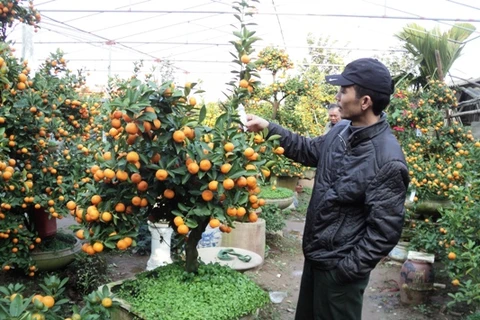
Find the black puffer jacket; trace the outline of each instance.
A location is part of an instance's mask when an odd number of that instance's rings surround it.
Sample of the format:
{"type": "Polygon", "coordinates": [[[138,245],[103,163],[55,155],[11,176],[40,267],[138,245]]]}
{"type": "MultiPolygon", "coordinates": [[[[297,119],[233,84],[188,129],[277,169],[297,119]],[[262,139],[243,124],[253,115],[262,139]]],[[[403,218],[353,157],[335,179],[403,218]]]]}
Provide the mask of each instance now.
{"type": "Polygon", "coordinates": [[[337,268],[336,277],[339,282],[345,283],[366,277],[375,266],[397,243],[401,233],[404,217],[404,205],[409,179],[408,171],[402,150],[391,131],[384,114],[378,123],[350,133],[350,121],[343,120],[335,125],[326,135],[310,139],[295,134],[273,123],[269,125],[270,134],[278,134],[282,136],[281,143],[285,150],[285,156],[305,165],[317,168],[311,200],[308,208],[303,239],[303,249],[305,257],[320,269],[326,270],[337,268]]]}

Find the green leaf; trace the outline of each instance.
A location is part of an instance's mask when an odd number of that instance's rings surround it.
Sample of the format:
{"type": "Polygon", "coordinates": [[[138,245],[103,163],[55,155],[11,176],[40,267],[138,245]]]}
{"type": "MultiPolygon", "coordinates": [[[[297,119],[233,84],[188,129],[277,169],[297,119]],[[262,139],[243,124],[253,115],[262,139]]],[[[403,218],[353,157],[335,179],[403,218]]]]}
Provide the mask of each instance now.
{"type": "Polygon", "coordinates": [[[178,203],[178,207],[181,211],[186,212],[190,211],[189,210],[189,208],[183,204],[182,203],[178,203]]]}
{"type": "Polygon", "coordinates": [[[182,178],[182,185],[185,185],[189,179],[190,179],[191,175],[192,174],[189,173],[185,174],[182,178]]]}
{"type": "Polygon", "coordinates": [[[230,176],[231,179],[235,179],[241,177],[241,176],[250,175],[247,173],[249,172],[245,170],[241,170],[241,171],[236,172],[230,176]]]}
{"type": "Polygon", "coordinates": [[[194,229],[194,228],[198,227],[198,224],[196,220],[192,219],[187,219],[185,222],[185,223],[190,229],[194,229]]]}
{"type": "Polygon", "coordinates": [[[197,216],[210,216],[210,211],[205,208],[196,208],[192,210],[192,213],[197,216]]]}
{"type": "Polygon", "coordinates": [[[116,248],[116,244],[115,243],[110,241],[107,239],[108,240],[104,242],[104,246],[110,249],[114,249],[116,248]]]}
{"type": "Polygon", "coordinates": [[[150,122],[156,119],[157,119],[157,115],[155,113],[151,112],[144,112],[142,115],[137,118],[137,120],[142,121],[150,121],[150,122]]]}
{"type": "Polygon", "coordinates": [[[239,38],[242,38],[243,37],[241,32],[235,31],[231,32],[234,33],[232,34],[239,38]]]}
{"type": "Polygon", "coordinates": [[[199,119],[199,123],[202,123],[206,117],[207,112],[206,107],[207,106],[203,105],[200,110],[199,119]]]}
{"type": "Polygon", "coordinates": [[[266,140],[268,141],[272,141],[277,140],[281,138],[281,135],[275,134],[273,135],[272,135],[266,140]]]}

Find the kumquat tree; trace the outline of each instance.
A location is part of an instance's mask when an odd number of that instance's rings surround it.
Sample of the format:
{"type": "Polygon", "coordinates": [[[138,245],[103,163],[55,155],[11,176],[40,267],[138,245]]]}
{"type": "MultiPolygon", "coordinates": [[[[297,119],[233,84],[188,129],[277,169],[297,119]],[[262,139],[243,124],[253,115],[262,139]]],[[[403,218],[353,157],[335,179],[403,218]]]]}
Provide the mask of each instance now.
{"type": "Polygon", "coordinates": [[[41,15],[35,8],[32,1],[20,0],[11,1],[9,0],[2,0],[0,3],[0,41],[5,42],[8,35],[8,31],[17,23],[24,23],[33,26],[36,33],[37,28],[39,27],[38,24],[41,20],[41,15]],[[28,6],[25,5],[28,1],[28,6]]]}
{"type": "MultiPolygon", "coordinates": [[[[40,67],[36,74],[32,76],[28,61],[16,59],[9,44],[2,42],[0,46],[0,76],[2,101],[0,111],[0,264],[5,271],[15,268],[23,269],[32,277],[37,269],[31,258],[31,252],[37,249],[44,237],[40,225],[35,222],[37,217],[46,215],[48,219],[60,219],[69,214],[65,204],[74,197],[75,191],[82,182],[84,171],[89,158],[89,150],[86,146],[95,142],[92,138],[99,130],[94,119],[99,113],[99,105],[88,98],[80,96],[79,91],[85,82],[82,74],[75,75],[68,70],[62,52],[53,53],[40,67]]],[[[17,8],[21,2],[17,1],[13,3],[2,1],[4,15],[31,24],[41,19],[33,8],[21,9],[17,8]]]]}
{"type": "Polygon", "coordinates": [[[235,79],[230,82],[231,93],[228,101],[223,105],[224,113],[217,118],[213,128],[202,124],[206,115],[206,107],[197,105],[195,83],[186,83],[183,88],[177,88],[173,82],[166,82],[160,85],[152,81],[143,82],[135,77],[117,84],[116,94],[103,106],[110,110],[110,125],[105,128],[107,139],[102,154],[97,155],[97,163],[90,168],[92,184],[88,184],[78,196],[76,201],[68,205],[80,223],[76,231],[77,237],[87,240],[83,248],[89,255],[101,251],[105,248],[124,250],[134,245],[140,219],[163,220],[174,226],[177,234],[186,239],[186,270],[194,273],[198,268],[198,253],[196,247],[206,226],[219,227],[224,232],[230,232],[233,220],[256,222],[257,218],[256,209],[266,202],[257,196],[260,191],[259,182],[262,177],[263,154],[274,152],[272,147],[278,137],[270,137],[268,142],[264,139],[266,132],[256,139],[254,134],[246,133],[242,130],[237,107],[252,94],[247,87],[256,85],[257,72],[249,57],[253,51],[252,46],[258,39],[253,36],[255,32],[248,29],[244,19],[250,17],[252,6],[246,1],[239,1],[233,6],[240,26],[234,33],[236,40],[231,41],[235,48],[234,61],[239,67],[235,79]]]}

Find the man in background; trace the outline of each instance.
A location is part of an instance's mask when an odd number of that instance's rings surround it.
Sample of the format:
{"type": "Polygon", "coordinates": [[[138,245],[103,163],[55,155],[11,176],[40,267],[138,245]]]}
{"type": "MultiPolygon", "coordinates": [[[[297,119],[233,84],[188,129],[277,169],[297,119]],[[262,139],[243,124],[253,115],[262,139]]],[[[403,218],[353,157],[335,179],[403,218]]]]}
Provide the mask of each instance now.
{"type": "Polygon", "coordinates": [[[340,121],[341,121],[341,117],[338,105],[336,104],[329,104],[327,108],[328,108],[328,111],[329,121],[325,127],[325,130],[323,134],[325,134],[329,132],[332,127],[340,121]]]}

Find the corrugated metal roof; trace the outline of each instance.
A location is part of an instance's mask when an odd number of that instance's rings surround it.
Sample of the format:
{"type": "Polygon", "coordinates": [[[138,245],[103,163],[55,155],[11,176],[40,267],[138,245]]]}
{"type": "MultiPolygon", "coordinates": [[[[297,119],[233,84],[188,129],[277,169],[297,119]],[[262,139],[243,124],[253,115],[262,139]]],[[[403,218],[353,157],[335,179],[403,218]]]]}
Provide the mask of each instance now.
{"type": "Polygon", "coordinates": [[[469,96],[473,98],[479,98],[480,96],[480,87],[461,87],[460,89],[464,92],[469,96]]]}

